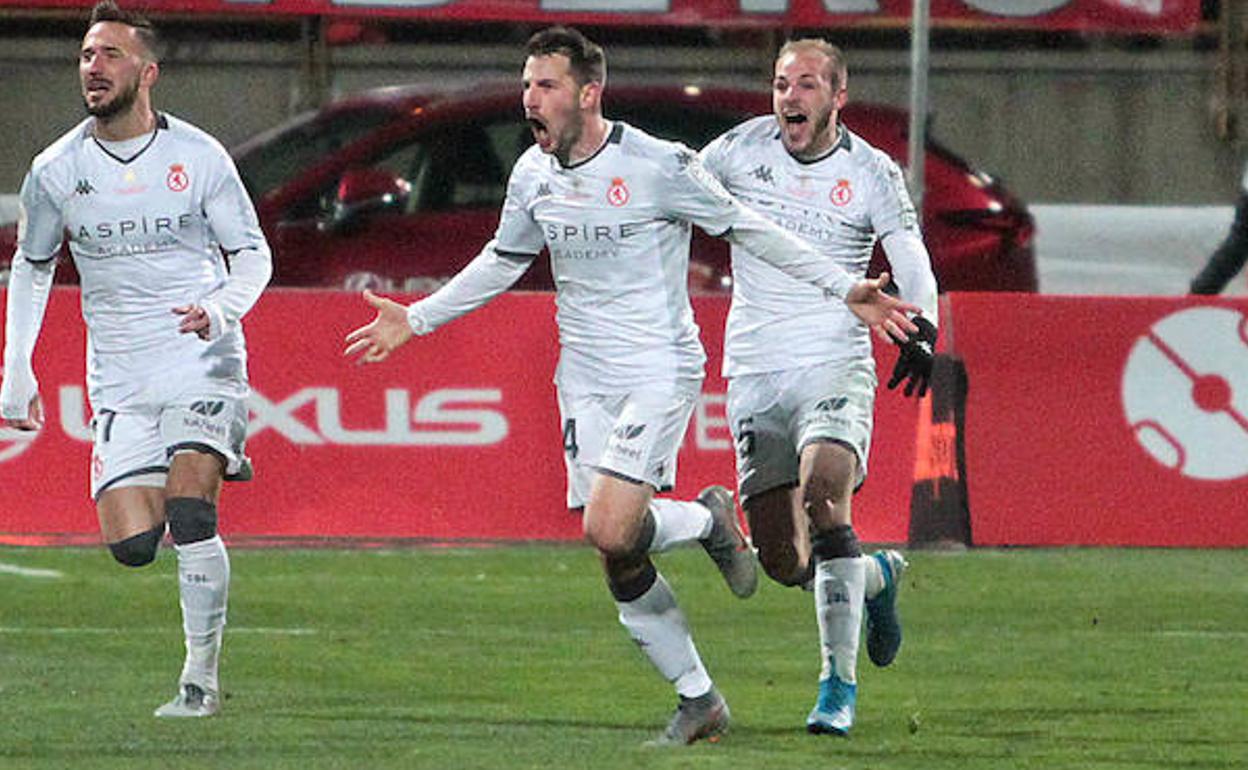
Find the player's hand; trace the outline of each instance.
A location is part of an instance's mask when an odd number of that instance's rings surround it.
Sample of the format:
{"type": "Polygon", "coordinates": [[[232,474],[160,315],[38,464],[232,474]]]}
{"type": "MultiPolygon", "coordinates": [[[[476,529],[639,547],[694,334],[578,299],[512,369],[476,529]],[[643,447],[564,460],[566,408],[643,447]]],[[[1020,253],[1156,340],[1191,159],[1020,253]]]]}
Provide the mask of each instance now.
{"type": "Polygon", "coordinates": [[[912,333],[918,331],[918,327],[910,320],[908,313],[918,313],[921,309],[888,294],[883,290],[889,283],[891,276],[886,272],[874,279],[865,279],[855,284],[846,297],[845,302],[853,314],[879,335],[882,340],[906,339],[912,333]]]}
{"type": "Polygon", "coordinates": [[[365,289],[362,295],[364,300],[377,309],[377,315],[372,322],[349,333],[344,340],[348,343],[343,356],[355,357],[357,363],[375,363],[383,361],[396,349],[404,344],[414,336],[408,320],[406,307],[392,300],[375,295],[369,290],[365,289]]]}
{"type": "Polygon", "coordinates": [[[44,424],[44,412],[40,396],[37,394],[30,400],[26,418],[7,418],[2,421],[5,426],[22,431],[36,431],[41,430],[44,424]]]}
{"type": "Polygon", "coordinates": [[[937,328],[923,316],[917,316],[912,319],[917,330],[903,338],[894,338],[893,341],[900,349],[899,357],[887,385],[892,390],[905,381],[904,396],[915,395],[920,398],[924,396],[928,389],[934,361],[934,349],[937,338],[937,328]]]}
{"type": "Polygon", "coordinates": [[[194,333],[201,339],[206,341],[211,339],[211,317],[208,311],[203,306],[187,304],[173,308],[172,312],[181,316],[178,329],[181,334],[194,333]]]}

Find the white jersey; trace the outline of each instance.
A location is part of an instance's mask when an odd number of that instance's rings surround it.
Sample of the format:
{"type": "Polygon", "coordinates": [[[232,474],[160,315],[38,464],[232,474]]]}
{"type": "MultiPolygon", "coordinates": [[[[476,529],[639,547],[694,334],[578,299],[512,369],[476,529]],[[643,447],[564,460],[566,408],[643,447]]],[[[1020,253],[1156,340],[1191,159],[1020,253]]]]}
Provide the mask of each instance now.
{"type": "MultiPolygon", "coordinates": [[[[711,142],[701,153],[705,168],[742,202],[828,256],[858,280],[865,277],[876,240],[901,229],[918,234],[917,218],[896,162],[842,126],[839,140],[826,156],[812,162],[800,162],[785,150],[774,115],[750,119],[711,142]]],[[[872,357],[869,331],[842,302],[830,298],[818,288],[794,279],[734,243],[732,250],[733,298],[726,327],[723,372],[725,377],[774,371],[829,362],[872,357]]]]}
{"type": "Polygon", "coordinates": [[[100,362],[118,354],[139,355],[166,362],[210,358],[234,362],[225,378],[246,391],[245,352],[241,328],[236,324],[209,345],[192,334],[180,334],[173,307],[197,303],[220,293],[228,278],[222,252],[263,259],[265,270],[270,256],[252,204],[228,154],[212,136],[181,120],[161,114],[154,133],[131,142],[105,143],[93,137],[91,117],[64,135],[36,158],[21,190],[22,216],[18,246],[19,256],[33,263],[50,260],[66,239],[81,279],[83,316],[88,329],[88,381],[97,393],[100,362]]]}
{"type": "Polygon", "coordinates": [[[702,169],[694,153],[682,145],[657,139],[623,123],[615,122],[603,147],[593,156],[568,168],[534,146],[521,156],[513,170],[495,241],[499,253],[533,255],[548,246],[555,287],[561,354],[556,380],[559,384],[605,392],[626,390],[643,383],[703,376],[705,357],[688,298],[687,279],[691,222],[718,236],[728,230],[738,218],[739,206],[702,169]]]}

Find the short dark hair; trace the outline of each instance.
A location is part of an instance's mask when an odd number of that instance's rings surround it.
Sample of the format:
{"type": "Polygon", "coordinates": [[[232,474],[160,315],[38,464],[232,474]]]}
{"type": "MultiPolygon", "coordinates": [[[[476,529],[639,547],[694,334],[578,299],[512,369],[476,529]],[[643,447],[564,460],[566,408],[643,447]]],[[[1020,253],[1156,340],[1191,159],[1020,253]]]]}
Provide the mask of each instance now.
{"type": "Polygon", "coordinates": [[[606,76],[606,63],[603,49],[574,28],[563,26],[553,26],[534,34],[529,40],[526,48],[528,56],[547,56],[557,54],[564,55],[569,61],[571,74],[580,86],[592,82],[605,84],[606,76]]]}
{"type": "Polygon", "coordinates": [[[134,29],[139,40],[145,48],[150,58],[154,61],[158,59],[158,51],[159,41],[157,32],[151,22],[144,16],[135,12],[124,10],[113,0],[100,0],[93,6],[88,25],[88,30],[96,24],[102,22],[113,22],[125,25],[134,29]]]}

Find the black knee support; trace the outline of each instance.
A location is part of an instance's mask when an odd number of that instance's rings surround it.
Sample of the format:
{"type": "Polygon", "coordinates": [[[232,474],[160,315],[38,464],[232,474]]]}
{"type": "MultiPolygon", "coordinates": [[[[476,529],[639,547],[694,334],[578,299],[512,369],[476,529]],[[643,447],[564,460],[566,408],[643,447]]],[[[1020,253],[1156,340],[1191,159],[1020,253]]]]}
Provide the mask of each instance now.
{"type": "Polygon", "coordinates": [[[175,544],[183,545],[209,539],[217,535],[217,512],[215,504],[198,498],[177,497],[166,500],[165,510],[171,536],[175,544]]]}
{"type": "Polygon", "coordinates": [[[165,528],[163,524],[156,528],[131,536],[120,541],[108,544],[109,549],[116,560],[123,565],[133,567],[140,567],[151,563],[155,558],[160,541],[164,534],[165,528]]]}
{"type": "Polygon", "coordinates": [[[851,525],[839,525],[825,532],[818,532],[812,539],[812,550],[816,557],[823,560],[860,557],[862,553],[856,534],[851,525]]]}
{"type": "Polygon", "coordinates": [[[643,564],[641,572],[630,578],[619,580],[613,573],[612,566],[608,563],[607,570],[607,581],[609,589],[616,600],[623,603],[634,601],[648,591],[653,585],[657,579],[657,569],[648,558],[643,564]]]}

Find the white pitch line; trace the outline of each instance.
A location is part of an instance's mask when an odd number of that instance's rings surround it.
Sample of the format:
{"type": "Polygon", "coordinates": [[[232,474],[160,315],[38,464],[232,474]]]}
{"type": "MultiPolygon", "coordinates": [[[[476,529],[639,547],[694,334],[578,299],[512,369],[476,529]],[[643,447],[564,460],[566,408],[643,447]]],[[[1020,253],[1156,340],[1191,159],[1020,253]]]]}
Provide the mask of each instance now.
{"type": "Polygon", "coordinates": [[[0,562],[0,573],[5,574],[12,574],[20,577],[35,578],[42,578],[59,579],[65,576],[63,573],[57,570],[49,569],[29,568],[3,562],[0,562]]]}
{"type": "MultiPolygon", "coordinates": [[[[156,634],[163,635],[171,632],[167,629],[145,629],[94,627],[26,627],[0,626],[0,634],[61,635],[93,635],[114,634],[130,636],[141,634],[152,635],[156,634]]],[[[226,634],[245,634],[287,636],[306,636],[318,634],[317,630],[309,628],[283,628],[245,627],[235,628],[227,626],[226,634]]]]}

